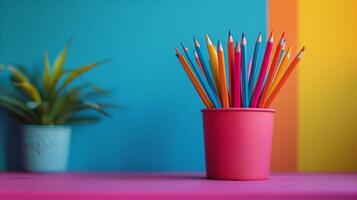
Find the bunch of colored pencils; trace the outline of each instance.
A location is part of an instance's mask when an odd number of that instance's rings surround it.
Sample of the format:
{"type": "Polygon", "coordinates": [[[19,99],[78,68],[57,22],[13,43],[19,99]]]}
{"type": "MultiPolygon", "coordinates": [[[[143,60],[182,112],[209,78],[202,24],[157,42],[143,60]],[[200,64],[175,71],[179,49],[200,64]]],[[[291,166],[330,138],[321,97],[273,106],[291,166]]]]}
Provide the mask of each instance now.
{"type": "Polygon", "coordinates": [[[285,49],[286,43],[284,32],[275,48],[275,52],[273,52],[273,33],[271,33],[267,41],[265,50],[261,64],[259,64],[259,55],[262,43],[262,36],[259,32],[254,48],[252,59],[248,60],[247,44],[247,40],[243,32],[241,42],[237,41],[235,45],[233,37],[229,31],[227,45],[227,55],[228,71],[226,68],[224,50],[222,43],[218,41],[217,49],[213,44],[209,36],[206,34],[206,42],[208,53],[208,61],[203,55],[198,41],[194,36],[194,50],[192,53],[182,42],[183,54],[176,47],[176,55],[202,100],[207,108],[233,108],[235,107],[268,108],[274,100],[301,59],[305,48],[304,47],[299,51],[294,59],[289,63],[290,56],[292,47],[285,49]]]}

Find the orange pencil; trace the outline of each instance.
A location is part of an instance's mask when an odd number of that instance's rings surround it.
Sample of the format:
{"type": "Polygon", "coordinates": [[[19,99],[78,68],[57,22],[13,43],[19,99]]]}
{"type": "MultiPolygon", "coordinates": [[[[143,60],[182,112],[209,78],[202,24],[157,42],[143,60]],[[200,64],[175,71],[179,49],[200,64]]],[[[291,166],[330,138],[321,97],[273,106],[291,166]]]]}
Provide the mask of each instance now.
{"type": "Polygon", "coordinates": [[[276,48],[275,55],[274,53],[273,59],[271,64],[266,82],[262,92],[261,98],[258,107],[262,107],[267,97],[269,89],[271,86],[274,76],[275,75],[281,51],[285,42],[284,35],[286,34],[283,32],[278,45],[276,48]]]}
{"type": "Polygon", "coordinates": [[[263,105],[264,105],[264,109],[265,108],[270,106],[272,102],[280,91],[286,81],[301,59],[302,58],[305,47],[303,47],[292,62],[284,74],[274,90],[272,91],[271,95],[263,105]]]}
{"type": "Polygon", "coordinates": [[[188,76],[198,93],[200,97],[204,103],[207,108],[212,108],[214,107],[212,103],[209,99],[207,95],[198,81],[189,65],[186,60],[176,47],[176,55],[188,76]]]}
{"type": "Polygon", "coordinates": [[[197,63],[201,71],[204,76],[205,78],[206,76],[206,75],[204,71],[200,60],[196,51],[195,49],[194,54],[194,56],[197,63]]]}
{"type": "Polygon", "coordinates": [[[219,41],[217,52],[218,56],[219,69],[220,75],[220,83],[221,101],[224,109],[225,108],[229,108],[229,103],[228,90],[226,80],[225,64],[224,59],[224,54],[222,45],[219,41]]]}
{"type": "Polygon", "coordinates": [[[272,92],[276,87],[278,83],[283,75],[285,70],[286,70],[285,67],[288,62],[289,61],[292,47],[290,46],[287,51],[285,55],[284,55],[279,68],[274,78],[274,80],[271,87],[270,87],[269,91],[268,96],[270,96],[272,92]]]}
{"type": "Polygon", "coordinates": [[[229,84],[229,91],[230,89],[229,96],[230,97],[229,99],[231,107],[233,104],[234,79],[233,73],[234,63],[234,56],[235,58],[234,51],[234,41],[230,31],[229,30],[228,38],[228,42],[227,46],[228,52],[228,62],[229,66],[228,70],[229,84]]]}

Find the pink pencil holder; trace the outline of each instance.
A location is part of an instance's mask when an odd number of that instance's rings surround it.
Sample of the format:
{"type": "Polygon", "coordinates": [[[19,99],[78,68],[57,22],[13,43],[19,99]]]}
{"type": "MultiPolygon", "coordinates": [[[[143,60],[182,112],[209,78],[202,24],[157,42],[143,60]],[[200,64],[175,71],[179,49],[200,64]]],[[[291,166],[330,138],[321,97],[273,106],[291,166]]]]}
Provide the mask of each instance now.
{"type": "Polygon", "coordinates": [[[206,174],[208,179],[230,180],[263,180],[269,177],[271,155],[272,137],[275,110],[270,109],[248,108],[231,108],[229,109],[206,109],[202,110],[203,114],[204,138],[205,146],[206,168],[206,174]]]}

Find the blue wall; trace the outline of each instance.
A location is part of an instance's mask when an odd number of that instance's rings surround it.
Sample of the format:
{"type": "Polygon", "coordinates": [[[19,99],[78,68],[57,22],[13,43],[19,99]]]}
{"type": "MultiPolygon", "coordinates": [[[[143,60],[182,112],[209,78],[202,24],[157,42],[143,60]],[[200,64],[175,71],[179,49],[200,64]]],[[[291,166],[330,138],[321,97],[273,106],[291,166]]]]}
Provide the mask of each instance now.
{"type": "MultiPolygon", "coordinates": [[[[14,63],[35,64],[40,62],[44,50],[48,50],[52,60],[71,36],[74,40],[70,48],[68,66],[75,66],[109,57],[113,60],[89,73],[81,80],[93,80],[99,86],[113,90],[113,94],[109,100],[127,106],[127,111],[114,110],[112,119],[104,119],[98,124],[75,127],[70,158],[70,170],[111,170],[135,171],[142,170],[151,171],[186,170],[195,171],[204,169],[203,138],[200,110],[203,105],[174,55],[174,50],[181,40],[192,47],[192,35],[194,33],[204,47],[204,35],[207,31],[215,42],[219,38],[226,41],[228,28],[234,33],[236,38],[241,31],[246,31],[249,41],[254,41],[259,31],[266,33],[266,0],[247,1],[231,0],[197,0],[193,1],[165,0],[65,0],[59,1],[37,0],[0,0],[0,63],[14,63]]],[[[0,170],[6,169],[8,162],[17,160],[15,146],[6,145],[8,138],[16,137],[14,131],[7,122],[6,116],[1,113],[0,146],[0,170]]],[[[250,42],[250,52],[253,46],[250,42]]]]}

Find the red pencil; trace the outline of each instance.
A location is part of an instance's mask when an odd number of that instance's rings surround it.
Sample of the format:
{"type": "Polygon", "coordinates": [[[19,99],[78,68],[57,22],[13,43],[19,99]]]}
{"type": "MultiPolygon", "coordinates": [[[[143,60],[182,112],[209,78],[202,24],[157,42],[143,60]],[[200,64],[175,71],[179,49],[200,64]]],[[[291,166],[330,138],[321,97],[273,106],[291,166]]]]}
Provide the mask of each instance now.
{"type": "Polygon", "coordinates": [[[241,107],[241,49],[239,41],[237,41],[236,46],[236,48],[234,54],[234,65],[232,73],[234,82],[233,85],[233,89],[231,95],[232,97],[233,95],[233,107],[241,107]]]}
{"type": "Polygon", "coordinates": [[[229,66],[228,70],[229,84],[229,91],[230,89],[229,96],[230,97],[229,99],[231,107],[233,104],[233,100],[234,82],[233,70],[234,66],[234,57],[235,59],[234,52],[234,41],[230,31],[229,30],[228,38],[228,42],[227,46],[228,50],[228,62],[229,66]]]}
{"type": "Polygon", "coordinates": [[[294,70],[301,59],[304,51],[305,49],[305,47],[303,47],[292,62],[286,71],[277,85],[270,95],[267,100],[263,105],[264,108],[269,107],[279,92],[282,88],[284,84],[288,78],[291,74],[293,70],[294,70]]]}
{"type": "Polygon", "coordinates": [[[250,105],[252,108],[256,108],[258,106],[258,102],[261,94],[261,92],[263,85],[264,80],[267,70],[269,62],[273,44],[273,32],[270,33],[269,39],[267,43],[263,60],[261,68],[255,89],[254,90],[252,98],[250,105]]]}
{"type": "Polygon", "coordinates": [[[278,45],[276,48],[270,67],[265,85],[263,89],[258,107],[263,107],[263,105],[267,98],[269,89],[270,89],[275,74],[277,69],[279,58],[281,54],[282,49],[285,43],[285,41],[284,37],[285,33],[283,32],[278,45]]]}

